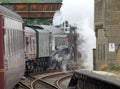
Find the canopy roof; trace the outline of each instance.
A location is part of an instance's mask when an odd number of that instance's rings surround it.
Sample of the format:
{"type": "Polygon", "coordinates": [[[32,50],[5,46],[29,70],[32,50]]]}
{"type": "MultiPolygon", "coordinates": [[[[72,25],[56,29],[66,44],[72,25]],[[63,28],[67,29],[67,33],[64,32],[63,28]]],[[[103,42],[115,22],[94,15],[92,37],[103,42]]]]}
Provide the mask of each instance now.
{"type": "Polygon", "coordinates": [[[62,3],[62,0],[0,0],[1,3],[62,3]]]}

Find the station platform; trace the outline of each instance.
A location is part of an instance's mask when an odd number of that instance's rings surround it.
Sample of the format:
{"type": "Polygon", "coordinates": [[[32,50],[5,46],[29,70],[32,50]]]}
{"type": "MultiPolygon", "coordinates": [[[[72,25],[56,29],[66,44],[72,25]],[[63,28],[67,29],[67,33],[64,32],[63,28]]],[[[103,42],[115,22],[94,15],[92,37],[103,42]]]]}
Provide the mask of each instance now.
{"type": "Polygon", "coordinates": [[[116,76],[114,74],[105,72],[88,71],[86,70],[78,70],[74,72],[72,77],[68,86],[68,89],[120,89],[120,79],[116,78],[116,76]]]}

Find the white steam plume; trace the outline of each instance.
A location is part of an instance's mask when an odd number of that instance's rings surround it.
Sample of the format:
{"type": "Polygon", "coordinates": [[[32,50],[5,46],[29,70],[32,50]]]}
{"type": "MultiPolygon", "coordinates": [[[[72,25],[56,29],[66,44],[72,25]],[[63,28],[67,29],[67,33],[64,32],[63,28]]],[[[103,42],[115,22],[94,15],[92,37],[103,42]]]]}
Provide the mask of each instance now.
{"type": "Polygon", "coordinates": [[[95,42],[96,44],[95,39],[96,41],[94,30],[93,32],[93,27],[91,26],[90,25],[88,20],[83,20],[85,21],[81,24],[83,25],[76,25],[78,26],[77,31],[78,34],[79,32],[79,39],[78,37],[79,43],[79,44],[78,48],[82,56],[81,59],[82,59],[84,63],[84,67],[87,69],[93,69],[93,48],[95,48],[95,42]]]}
{"type": "MultiPolygon", "coordinates": [[[[61,8],[60,13],[61,13],[60,16],[57,17],[62,18],[62,19],[55,19],[58,20],[53,22],[60,22],[56,24],[62,24],[60,23],[67,20],[71,25],[76,25],[77,27],[77,31],[79,34],[79,40],[80,44],[79,46],[79,50],[81,53],[82,58],[81,56],[81,58],[84,62],[84,66],[88,69],[93,69],[93,54],[92,49],[95,48],[96,38],[95,39],[94,28],[94,23],[93,25],[94,21],[94,0],[63,0],[63,4],[61,8]],[[62,21],[57,21],[60,20],[62,21]]],[[[54,19],[55,17],[57,18],[55,15],[54,19]]]]}
{"type": "Polygon", "coordinates": [[[56,11],[53,18],[53,25],[56,26],[60,26],[58,25],[62,24],[63,19],[62,16],[62,12],[60,11],[56,11]]]}

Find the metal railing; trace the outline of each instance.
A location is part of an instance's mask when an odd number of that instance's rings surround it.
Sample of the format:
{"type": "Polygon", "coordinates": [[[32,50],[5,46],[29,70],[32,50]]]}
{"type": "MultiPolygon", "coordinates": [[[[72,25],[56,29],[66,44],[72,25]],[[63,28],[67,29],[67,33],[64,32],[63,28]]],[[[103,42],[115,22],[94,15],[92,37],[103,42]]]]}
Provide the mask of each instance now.
{"type": "Polygon", "coordinates": [[[120,89],[120,80],[106,75],[102,75],[88,71],[78,71],[80,72],[75,72],[72,77],[70,82],[68,86],[68,89],[120,89]]]}

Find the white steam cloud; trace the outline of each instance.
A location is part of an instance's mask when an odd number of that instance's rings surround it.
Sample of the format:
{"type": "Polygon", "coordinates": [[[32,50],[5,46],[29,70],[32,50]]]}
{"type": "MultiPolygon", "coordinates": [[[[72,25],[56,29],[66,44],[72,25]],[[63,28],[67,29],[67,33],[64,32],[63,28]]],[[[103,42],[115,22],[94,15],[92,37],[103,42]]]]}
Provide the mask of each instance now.
{"type": "Polygon", "coordinates": [[[93,69],[93,48],[95,48],[95,42],[96,44],[95,39],[96,41],[95,36],[95,34],[93,30],[93,29],[92,25],[91,27],[89,21],[88,20],[84,20],[84,22],[80,25],[78,25],[78,27],[77,31],[79,34],[79,40],[78,38],[79,42],[80,45],[78,47],[79,51],[80,51],[82,56],[81,59],[83,60],[84,64],[84,65],[86,68],[87,69],[93,69]]]}
{"type": "Polygon", "coordinates": [[[53,19],[54,17],[53,22],[54,27],[55,26],[60,26],[58,25],[62,24],[63,19],[62,15],[63,16],[61,11],[56,11],[54,16],[53,19]]]}
{"type": "Polygon", "coordinates": [[[92,51],[94,47],[95,49],[96,37],[95,39],[94,28],[94,23],[93,25],[94,21],[94,0],[63,0],[63,4],[61,8],[60,12],[56,12],[55,17],[54,15],[53,25],[58,25],[62,23],[62,22],[67,20],[71,25],[76,25],[77,27],[77,31],[79,34],[79,42],[80,40],[79,50],[81,53],[82,58],[81,56],[81,58],[84,62],[84,66],[88,69],[93,69],[93,53],[92,51]]]}

